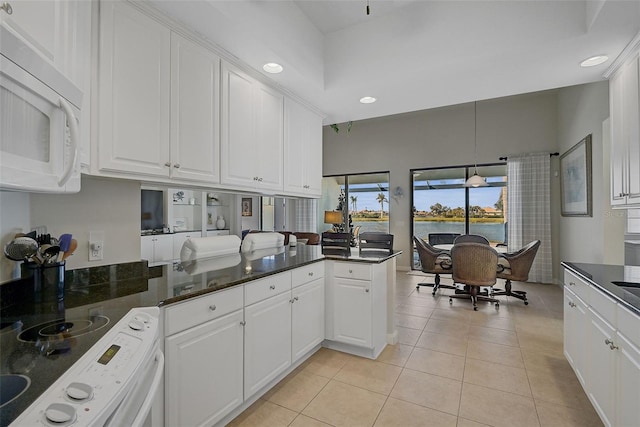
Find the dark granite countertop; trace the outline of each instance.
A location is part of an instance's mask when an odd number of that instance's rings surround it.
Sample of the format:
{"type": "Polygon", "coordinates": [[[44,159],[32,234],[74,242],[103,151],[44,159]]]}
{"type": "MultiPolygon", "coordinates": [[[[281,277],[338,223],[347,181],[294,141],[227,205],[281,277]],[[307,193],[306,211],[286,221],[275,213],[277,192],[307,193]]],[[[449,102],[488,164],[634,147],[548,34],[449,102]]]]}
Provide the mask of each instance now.
{"type": "Polygon", "coordinates": [[[162,306],[248,282],[326,259],[355,262],[374,263],[381,263],[399,255],[402,251],[395,251],[391,254],[371,252],[361,253],[356,249],[352,249],[349,254],[339,253],[323,254],[320,246],[312,245],[299,245],[294,247],[285,247],[238,254],[173,264],[164,268],[173,270],[167,273],[169,288],[166,298],[158,303],[162,306]]]}
{"type": "Polygon", "coordinates": [[[585,263],[562,262],[562,265],[602,291],[627,308],[639,315],[640,315],[640,284],[637,278],[640,267],[635,267],[619,265],[593,264],[585,263]],[[624,286],[626,282],[630,286],[624,286]]]}

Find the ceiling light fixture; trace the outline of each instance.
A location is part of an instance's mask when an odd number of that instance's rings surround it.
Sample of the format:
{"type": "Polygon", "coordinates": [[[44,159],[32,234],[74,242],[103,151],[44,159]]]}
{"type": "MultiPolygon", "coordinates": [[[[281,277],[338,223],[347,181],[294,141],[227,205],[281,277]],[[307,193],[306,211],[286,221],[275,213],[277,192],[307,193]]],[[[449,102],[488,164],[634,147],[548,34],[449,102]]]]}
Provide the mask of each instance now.
{"type": "Polygon", "coordinates": [[[581,67],[591,67],[599,65],[605,62],[609,59],[607,55],[597,55],[583,60],[580,64],[581,67]]]}
{"type": "Polygon", "coordinates": [[[474,187],[488,186],[486,180],[478,174],[477,169],[477,100],[474,104],[474,166],[474,175],[467,179],[464,185],[466,187],[474,187]]]}
{"type": "Polygon", "coordinates": [[[283,66],[277,63],[267,63],[263,65],[264,72],[265,71],[271,74],[276,74],[281,73],[283,70],[283,66]]]}
{"type": "Polygon", "coordinates": [[[376,102],[377,100],[375,97],[367,96],[360,98],[359,102],[365,104],[370,104],[376,102]]]}

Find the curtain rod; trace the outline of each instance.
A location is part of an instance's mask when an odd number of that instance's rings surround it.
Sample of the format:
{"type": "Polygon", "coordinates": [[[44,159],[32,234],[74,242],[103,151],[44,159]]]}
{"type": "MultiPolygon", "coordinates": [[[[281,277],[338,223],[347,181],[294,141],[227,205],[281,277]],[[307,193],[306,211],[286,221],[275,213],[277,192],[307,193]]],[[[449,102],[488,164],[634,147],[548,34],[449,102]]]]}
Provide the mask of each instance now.
{"type": "MultiPolygon", "coordinates": [[[[559,154],[559,152],[552,152],[554,153],[550,153],[550,157],[554,156],[558,156],[559,154]]],[[[509,158],[505,156],[503,157],[499,157],[499,160],[501,160],[505,161],[509,158]]]]}

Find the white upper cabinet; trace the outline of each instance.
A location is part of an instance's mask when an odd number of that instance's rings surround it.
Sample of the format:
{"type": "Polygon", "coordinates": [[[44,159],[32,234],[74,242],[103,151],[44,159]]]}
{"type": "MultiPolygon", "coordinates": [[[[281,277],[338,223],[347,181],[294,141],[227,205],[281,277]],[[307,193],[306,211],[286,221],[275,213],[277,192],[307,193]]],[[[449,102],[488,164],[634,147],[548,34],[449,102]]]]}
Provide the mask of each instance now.
{"type": "Polygon", "coordinates": [[[284,194],[311,197],[321,197],[322,167],[322,118],[299,103],[285,97],[285,111],[284,115],[285,123],[284,146],[284,194]]]}
{"type": "Polygon", "coordinates": [[[0,11],[0,19],[4,25],[10,28],[30,44],[40,53],[51,61],[56,67],[79,87],[84,88],[86,67],[88,63],[83,51],[88,45],[90,38],[90,2],[61,0],[28,0],[14,1],[7,2],[12,10],[11,16],[4,10],[0,11]]]}
{"type": "Polygon", "coordinates": [[[171,176],[175,178],[213,183],[219,183],[219,100],[220,58],[207,49],[172,32],[171,40],[171,176]]]}
{"type": "Polygon", "coordinates": [[[637,49],[618,69],[610,78],[611,152],[611,206],[637,206],[640,202],[640,74],[639,55],[637,49]]]}
{"type": "Polygon", "coordinates": [[[170,169],[169,131],[170,105],[170,30],[126,2],[100,2],[99,108],[98,166],[102,170],[168,177],[170,169]]]}
{"type": "Polygon", "coordinates": [[[222,62],[222,98],[221,183],[238,188],[244,188],[262,192],[283,192],[283,154],[284,96],[276,91],[253,79],[232,65],[222,62]]]}

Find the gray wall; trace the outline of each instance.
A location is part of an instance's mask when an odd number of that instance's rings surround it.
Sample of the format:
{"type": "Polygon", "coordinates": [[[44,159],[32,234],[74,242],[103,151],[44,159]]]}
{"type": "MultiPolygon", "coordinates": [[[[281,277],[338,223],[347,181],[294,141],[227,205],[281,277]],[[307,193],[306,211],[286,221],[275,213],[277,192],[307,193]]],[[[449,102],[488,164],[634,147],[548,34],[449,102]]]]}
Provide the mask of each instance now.
{"type": "MultiPolygon", "coordinates": [[[[408,196],[411,186],[410,169],[474,164],[474,104],[468,103],[459,105],[354,122],[350,133],[346,133],[346,125],[337,134],[327,126],[323,129],[323,175],[390,171],[390,188],[401,187],[408,196]]],[[[478,164],[499,162],[498,157],[529,152],[564,152],[589,132],[593,133],[598,146],[602,146],[602,120],[608,116],[608,82],[593,84],[477,102],[477,138],[478,164]]],[[[557,156],[552,159],[552,245],[555,254],[554,279],[560,280],[559,260],[578,260],[588,262],[604,262],[603,249],[593,256],[574,250],[580,247],[585,228],[600,230],[604,228],[604,212],[609,197],[602,194],[606,185],[601,182],[608,173],[608,166],[603,164],[601,147],[599,154],[594,155],[594,185],[594,198],[599,207],[599,215],[591,219],[559,218],[559,179],[555,176],[559,163],[557,156]]],[[[410,269],[410,196],[389,205],[391,215],[390,232],[396,236],[396,248],[404,252],[397,263],[399,268],[410,269]]],[[[602,232],[594,243],[607,248],[621,246],[622,234],[615,232],[604,245],[602,232]]],[[[608,215],[614,222],[619,217],[608,215]]]]}
{"type": "Polygon", "coordinates": [[[592,134],[593,217],[561,217],[559,205],[555,215],[559,223],[560,250],[558,255],[560,260],[593,263],[622,264],[624,247],[623,240],[625,221],[625,210],[611,210],[610,201],[610,135],[603,131],[603,121],[609,117],[608,82],[566,88],[559,92],[558,101],[558,139],[560,152],[565,152],[589,134],[592,134]]]}

